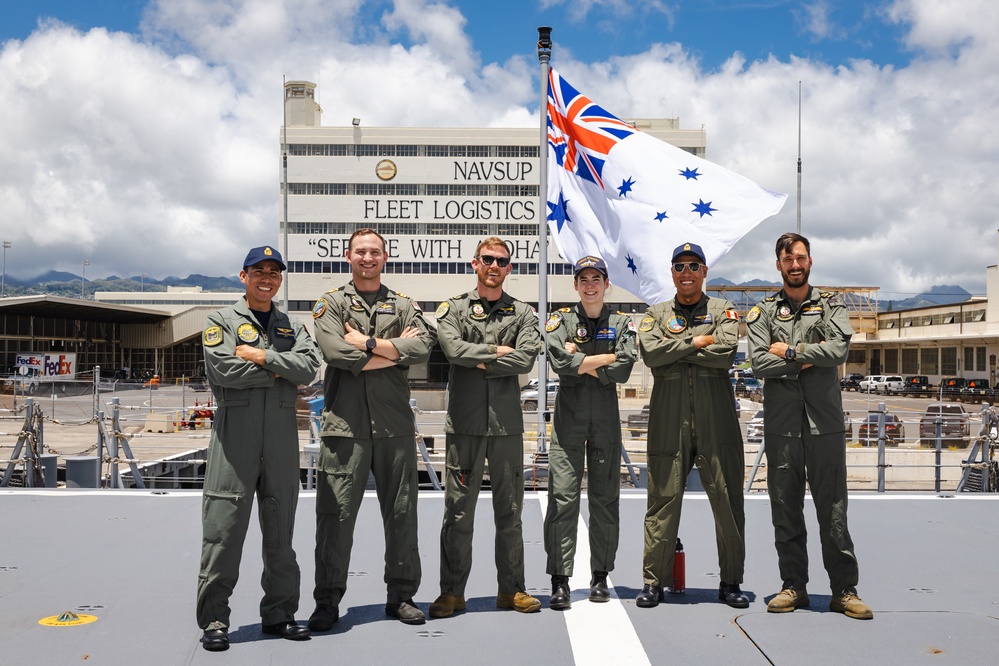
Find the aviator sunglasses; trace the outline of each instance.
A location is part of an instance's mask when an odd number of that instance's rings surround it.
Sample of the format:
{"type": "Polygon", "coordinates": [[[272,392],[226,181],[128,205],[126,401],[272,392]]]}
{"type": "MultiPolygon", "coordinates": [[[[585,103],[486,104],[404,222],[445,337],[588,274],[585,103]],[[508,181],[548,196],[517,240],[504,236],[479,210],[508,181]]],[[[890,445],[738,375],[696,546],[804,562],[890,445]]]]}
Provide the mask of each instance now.
{"type": "Polygon", "coordinates": [[[491,266],[494,262],[501,268],[507,267],[510,263],[511,259],[508,257],[497,257],[489,255],[480,255],[477,259],[487,266],[491,266]]]}
{"type": "Polygon", "coordinates": [[[674,271],[678,273],[682,273],[685,267],[691,272],[698,272],[703,265],[699,262],[677,262],[672,265],[674,271]]]}

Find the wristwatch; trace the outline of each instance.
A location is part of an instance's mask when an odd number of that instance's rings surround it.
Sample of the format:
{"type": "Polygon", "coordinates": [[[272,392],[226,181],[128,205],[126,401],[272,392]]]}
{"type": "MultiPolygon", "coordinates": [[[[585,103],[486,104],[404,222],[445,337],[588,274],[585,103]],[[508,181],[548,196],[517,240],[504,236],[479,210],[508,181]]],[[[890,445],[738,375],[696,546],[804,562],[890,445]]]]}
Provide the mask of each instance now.
{"type": "Polygon", "coordinates": [[[365,345],[366,351],[372,354],[376,346],[376,339],[372,336],[367,339],[365,345]]]}
{"type": "Polygon", "coordinates": [[[796,352],[794,346],[788,346],[785,352],[785,360],[790,362],[796,360],[796,352]]]}

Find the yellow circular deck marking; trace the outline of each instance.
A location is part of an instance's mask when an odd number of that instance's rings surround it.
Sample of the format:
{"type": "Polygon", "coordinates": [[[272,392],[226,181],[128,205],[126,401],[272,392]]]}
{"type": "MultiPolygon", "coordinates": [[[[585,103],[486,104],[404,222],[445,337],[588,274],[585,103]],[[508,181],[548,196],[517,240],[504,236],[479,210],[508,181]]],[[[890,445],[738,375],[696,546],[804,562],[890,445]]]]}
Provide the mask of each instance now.
{"type": "Polygon", "coordinates": [[[68,611],[59,615],[49,616],[38,621],[39,624],[45,626],[75,626],[87,624],[97,621],[98,617],[94,615],[82,614],[78,614],[68,611]]]}

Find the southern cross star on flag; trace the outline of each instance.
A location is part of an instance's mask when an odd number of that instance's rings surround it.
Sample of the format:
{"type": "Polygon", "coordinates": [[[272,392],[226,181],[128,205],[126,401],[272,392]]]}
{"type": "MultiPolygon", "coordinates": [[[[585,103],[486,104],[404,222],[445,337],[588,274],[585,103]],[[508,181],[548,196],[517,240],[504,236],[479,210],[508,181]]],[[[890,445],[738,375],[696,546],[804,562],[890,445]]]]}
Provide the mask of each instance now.
{"type": "Polygon", "coordinates": [[[572,263],[587,255],[601,256],[607,264],[611,281],[652,305],[670,299],[676,293],[669,270],[673,249],[684,242],[700,244],[711,267],[741,238],[764,219],[779,212],[788,195],[769,191],[748,179],[640,131],[605,110],[568,84],[554,69],[550,69],[548,87],[548,160],[547,219],[550,231],[563,257],[572,263]]]}

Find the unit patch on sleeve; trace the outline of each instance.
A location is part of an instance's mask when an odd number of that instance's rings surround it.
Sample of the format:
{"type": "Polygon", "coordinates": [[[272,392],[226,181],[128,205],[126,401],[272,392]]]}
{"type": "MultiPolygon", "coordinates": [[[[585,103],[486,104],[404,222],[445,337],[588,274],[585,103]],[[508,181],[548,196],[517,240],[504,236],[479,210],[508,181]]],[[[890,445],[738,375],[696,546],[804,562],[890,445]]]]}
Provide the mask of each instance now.
{"type": "Polygon", "coordinates": [[[444,317],[448,313],[449,309],[449,303],[446,301],[441,303],[438,307],[435,312],[435,318],[439,320],[444,317]]]}
{"type": "Polygon", "coordinates": [[[556,312],[551,314],[546,323],[545,328],[547,332],[551,333],[558,329],[561,324],[563,320],[562,315],[558,312],[556,312]]]}
{"type": "Polygon", "coordinates": [[[220,326],[210,326],[203,331],[203,344],[207,347],[213,347],[222,343],[223,339],[222,330],[220,326]]]}
{"type": "Polygon", "coordinates": [[[253,343],[257,341],[259,337],[259,333],[256,327],[249,323],[243,323],[237,329],[237,336],[243,343],[253,343]]]}
{"type": "Polygon", "coordinates": [[[753,306],[747,314],[746,319],[746,323],[752,323],[756,321],[760,317],[761,313],[761,309],[757,306],[753,306]]]}
{"type": "Polygon", "coordinates": [[[739,315],[736,310],[725,310],[725,317],[728,319],[739,320],[739,315]]]}
{"type": "Polygon", "coordinates": [[[321,317],[325,313],[326,309],[326,299],[321,298],[316,301],[312,310],[312,315],[315,319],[321,317]]]}
{"type": "Polygon", "coordinates": [[[652,330],[656,320],[652,317],[648,316],[642,319],[639,325],[638,330],[641,332],[648,332],[652,330]]]}

